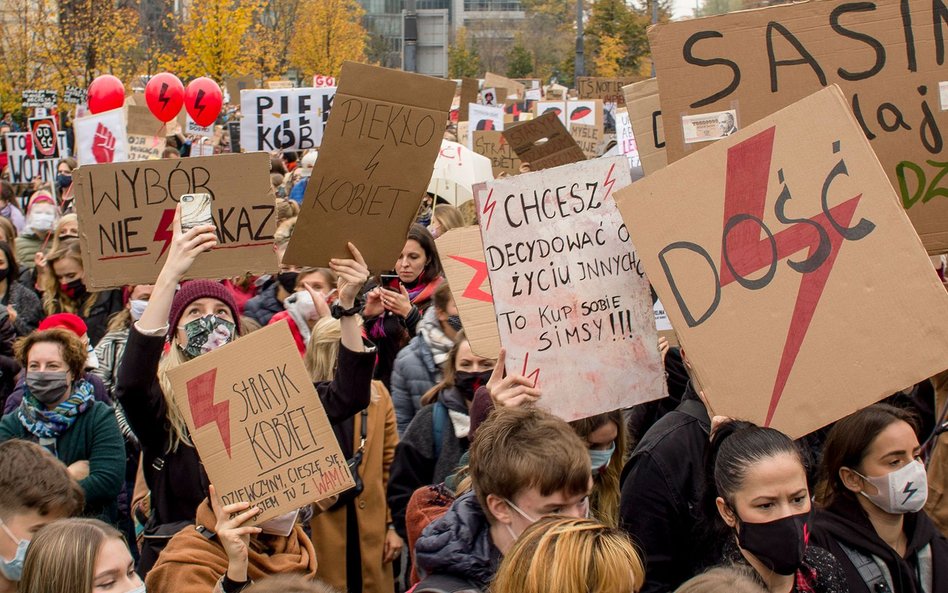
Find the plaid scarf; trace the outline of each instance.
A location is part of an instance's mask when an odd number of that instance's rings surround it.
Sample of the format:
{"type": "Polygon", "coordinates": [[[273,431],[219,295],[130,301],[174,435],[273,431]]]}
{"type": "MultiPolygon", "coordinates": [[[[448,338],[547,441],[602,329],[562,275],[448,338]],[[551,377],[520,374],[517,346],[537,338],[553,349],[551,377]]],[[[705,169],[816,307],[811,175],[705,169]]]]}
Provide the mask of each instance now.
{"type": "Polygon", "coordinates": [[[26,431],[39,438],[58,438],[72,426],[80,414],[90,408],[94,402],[93,388],[91,384],[84,380],[79,380],[74,386],[74,393],[68,398],[53,409],[48,409],[31,394],[28,387],[24,387],[24,396],[17,413],[20,422],[26,431]]]}

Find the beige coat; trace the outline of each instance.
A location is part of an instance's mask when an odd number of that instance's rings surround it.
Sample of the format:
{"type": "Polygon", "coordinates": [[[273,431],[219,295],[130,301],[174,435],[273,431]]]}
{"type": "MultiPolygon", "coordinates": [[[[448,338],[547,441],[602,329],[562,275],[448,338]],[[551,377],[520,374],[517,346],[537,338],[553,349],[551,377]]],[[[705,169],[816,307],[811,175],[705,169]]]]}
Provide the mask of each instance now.
{"type": "MultiPolygon", "coordinates": [[[[391,593],[393,589],[392,563],[382,564],[387,525],[392,521],[386,498],[386,489],[398,439],[394,409],[389,393],[382,383],[374,381],[373,401],[368,408],[365,451],[359,471],[364,484],[363,492],[355,499],[362,563],[363,593],[391,593]]],[[[317,577],[342,591],[348,590],[346,579],[346,533],[347,507],[319,513],[311,521],[312,537],[318,561],[317,577]]],[[[361,433],[361,414],[356,414],[354,422],[354,435],[353,452],[359,448],[361,433]]]]}

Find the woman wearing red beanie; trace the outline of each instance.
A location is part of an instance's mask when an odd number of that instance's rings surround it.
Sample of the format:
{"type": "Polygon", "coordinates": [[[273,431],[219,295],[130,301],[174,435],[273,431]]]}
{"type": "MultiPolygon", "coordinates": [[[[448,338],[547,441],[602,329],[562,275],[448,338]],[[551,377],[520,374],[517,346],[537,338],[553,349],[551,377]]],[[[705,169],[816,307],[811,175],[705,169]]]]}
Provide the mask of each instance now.
{"type": "MultiPolygon", "coordinates": [[[[143,577],[154,564],[158,554],[174,533],[194,522],[197,509],[208,493],[208,480],[181,413],[175,405],[167,372],[172,368],[236,339],[240,328],[237,307],[231,294],[221,283],[204,280],[186,282],[176,289],[196,259],[218,244],[214,225],[203,225],[181,232],[179,211],[175,216],[173,241],[149,302],[140,320],[131,327],[124,357],[118,370],[114,394],[125,409],[129,423],[141,442],[145,480],[150,488],[152,514],[146,525],[145,540],[138,570],[143,577]],[[167,337],[171,348],[162,356],[167,337]]],[[[369,404],[375,354],[366,351],[358,321],[347,311],[343,311],[342,334],[336,379],[315,385],[330,422],[335,423],[353,416],[369,404]]],[[[354,259],[331,261],[330,266],[339,276],[339,303],[342,309],[354,309],[356,298],[368,276],[368,271],[359,252],[350,244],[354,259]]]]}

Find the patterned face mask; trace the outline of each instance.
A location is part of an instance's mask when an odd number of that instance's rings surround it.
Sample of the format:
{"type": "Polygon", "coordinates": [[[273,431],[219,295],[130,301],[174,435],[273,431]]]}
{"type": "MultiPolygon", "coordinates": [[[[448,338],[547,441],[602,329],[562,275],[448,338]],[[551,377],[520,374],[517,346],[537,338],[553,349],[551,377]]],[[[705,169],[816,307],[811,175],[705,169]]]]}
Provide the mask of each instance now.
{"type": "Polygon", "coordinates": [[[188,357],[193,359],[201,355],[214,350],[232,341],[236,333],[236,324],[211,314],[206,316],[190,321],[183,326],[187,339],[186,345],[181,348],[188,357]]]}

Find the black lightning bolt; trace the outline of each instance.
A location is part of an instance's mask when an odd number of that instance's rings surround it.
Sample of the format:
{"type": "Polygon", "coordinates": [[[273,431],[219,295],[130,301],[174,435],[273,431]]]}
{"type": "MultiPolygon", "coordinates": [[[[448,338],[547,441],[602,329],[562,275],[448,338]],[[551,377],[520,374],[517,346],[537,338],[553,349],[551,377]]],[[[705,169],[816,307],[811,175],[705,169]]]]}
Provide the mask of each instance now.
{"type": "Polygon", "coordinates": [[[167,108],[170,98],[165,96],[167,91],[169,87],[168,83],[162,83],[161,89],[159,94],[158,101],[164,105],[164,109],[168,109],[167,108]]]}
{"type": "Polygon", "coordinates": [[[194,107],[197,111],[199,116],[202,114],[206,106],[201,103],[206,93],[203,89],[198,91],[198,93],[194,103],[194,107]]]}
{"type": "Polygon", "coordinates": [[[918,488],[912,488],[913,482],[909,481],[906,485],[902,493],[908,493],[902,504],[904,504],[911,498],[913,497],[918,490],[918,488]]]}
{"type": "Polygon", "coordinates": [[[365,171],[369,172],[367,178],[370,178],[375,171],[379,163],[377,158],[383,147],[381,145],[377,151],[370,160],[364,169],[365,171]]]}

